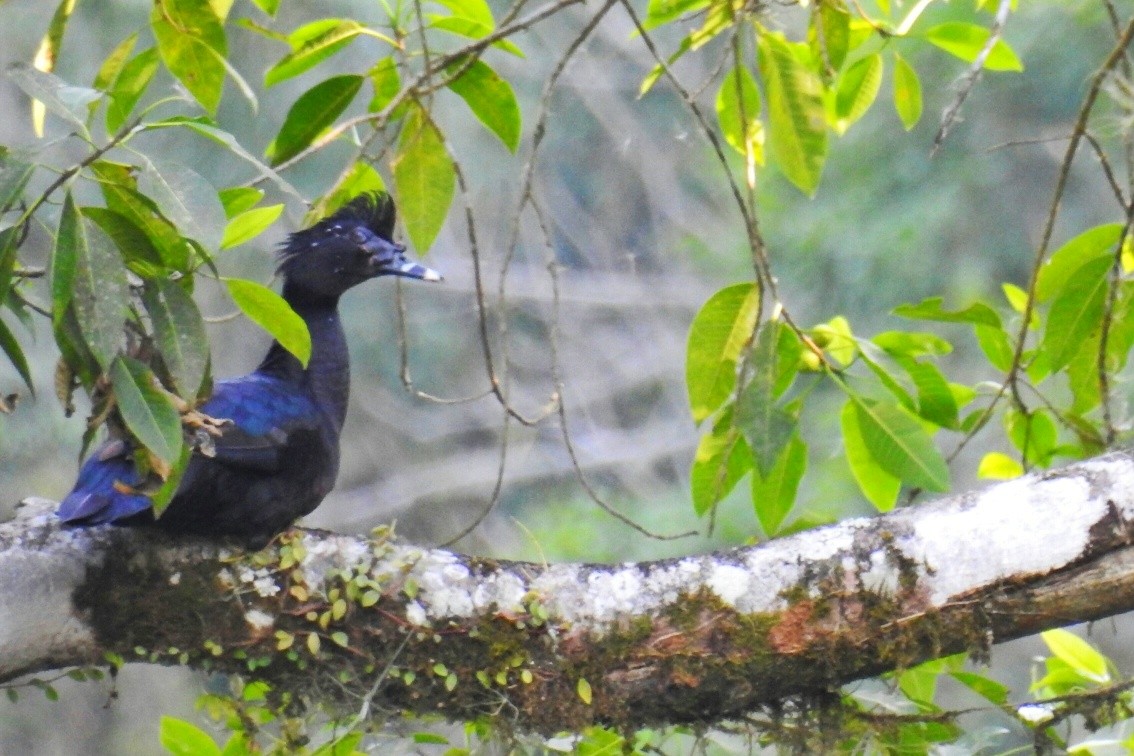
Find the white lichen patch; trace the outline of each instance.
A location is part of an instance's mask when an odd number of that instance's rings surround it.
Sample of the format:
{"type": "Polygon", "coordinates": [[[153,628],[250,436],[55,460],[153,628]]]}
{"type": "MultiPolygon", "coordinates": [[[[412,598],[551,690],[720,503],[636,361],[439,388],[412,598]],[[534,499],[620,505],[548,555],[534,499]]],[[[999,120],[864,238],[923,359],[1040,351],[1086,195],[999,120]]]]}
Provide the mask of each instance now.
{"type": "Polygon", "coordinates": [[[897,594],[901,586],[901,572],[898,565],[894,564],[884,551],[876,551],[870,554],[870,563],[868,567],[858,573],[858,582],[864,590],[883,595],[890,596],[897,594]]]}
{"type": "Polygon", "coordinates": [[[752,581],[751,574],[745,569],[731,564],[717,563],[712,566],[706,582],[710,590],[726,604],[735,607],[738,601],[748,593],[752,581]]]}
{"type": "Polygon", "coordinates": [[[252,609],[244,613],[244,618],[247,624],[257,633],[265,631],[274,626],[274,617],[266,612],[259,609],[252,609]]]}
{"type": "Polygon", "coordinates": [[[416,626],[428,626],[429,622],[424,608],[418,601],[411,601],[406,606],[406,617],[407,621],[416,626]]]}

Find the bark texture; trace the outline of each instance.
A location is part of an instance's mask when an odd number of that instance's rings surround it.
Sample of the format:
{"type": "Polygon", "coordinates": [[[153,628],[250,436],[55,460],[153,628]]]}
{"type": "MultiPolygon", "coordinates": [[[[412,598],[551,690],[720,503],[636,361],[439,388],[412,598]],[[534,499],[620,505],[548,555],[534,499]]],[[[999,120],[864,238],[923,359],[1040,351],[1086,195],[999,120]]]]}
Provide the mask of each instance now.
{"type": "Polygon", "coordinates": [[[788,697],[821,695],[851,680],[956,651],[980,653],[994,642],[1134,609],[1134,456],[1119,451],[1087,462],[871,518],[847,521],[749,548],[642,564],[605,565],[499,562],[388,541],[297,529],[256,555],[232,545],[166,537],[154,531],[105,528],[62,530],[43,500],[28,500],[16,519],[0,526],[0,682],[49,668],[101,663],[109,651],[126,659],[253,674],[283,692],[347,715],[372,705],[442,713],[457,720],[497,711],[525,730],[572,731],[595,722],[624,727],[727,719],[788,697]]]}

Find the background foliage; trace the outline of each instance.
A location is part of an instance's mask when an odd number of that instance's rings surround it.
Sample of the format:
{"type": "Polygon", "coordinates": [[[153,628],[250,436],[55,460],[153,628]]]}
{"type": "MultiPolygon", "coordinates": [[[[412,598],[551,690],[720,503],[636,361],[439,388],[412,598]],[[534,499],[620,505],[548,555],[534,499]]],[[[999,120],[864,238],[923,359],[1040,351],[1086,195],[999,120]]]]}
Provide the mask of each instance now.
{"type": "MultiPolygon", "coordinates": [[[[0,394],[9,413],[0,418],[0,471],[10,496],[66,493],[75,456],[105,421],[140,440],[155,502],[165,501],[196,437],[180,424],[214,376],[253,368],[267,329],[303,359],[307,333],[271,290],[271,245],[358,191],[386,186],[397,196],[406,240],[449,279],[444,292],[375,284],[347,301],[356,383],[339,487],[310,522],[360,531],[397,517],[403,535],[508,557],[626,560],[712,548],[897,505],[924,495],[1092,454],[1120,440],[1130,418],[1123,371],[1133,338],[1129,246],[1129,63],[1114,38],[1128,32],[1128,9],[1100,2],[1032,4],[1016,13],[1009,3],[820,3],[802,7],[705,1],[491,6],[478,1],[319,5],[183,0],[102,5],[65,0],[55,8],[13,0],[1,5],[7,36],[0,198],[0,394]],[[697,538],[656,540],[691,530],[697,538]]],[[[1112,684],[1123,667],[1057,633],[1023,648],[1050,656],[1030,687],[1026,663],[1006,650],[1006,687],[955,658],[856,690],[853,707],[928,716],[908,723],[863,720],[846,742],[923,749],[937,740],[1004,748],[1033,738],[1028,711],[1006,705],[1112,684]],[[954,704],[975,709],[960,729],[937,708],[954,704]]],[[[152,751],[159,719],[152,710],[125,727],[118,719],[147,699],[134,665],[123,668],[123,703],[81,731],[119,751],[136,725],[152,751]]],[[[22,700],[4,734],[16,752],[29,752],[36,713],[22,700]]],[[[161,727],[167,748],[200,735],[177,717],[161,727]]],[[[638,736],[677,752],[693,741],[679,732],[638,736]]],[[[571,748],[608,747],[623,736],[596,730],[571,748]]],[[[742,751],[759,730],[710,737],[742,751]]],[[[213,699],[215,715],[257,698],[213,699]]],[[[421,727],[394,723],[380,740],[421,727]]]]}

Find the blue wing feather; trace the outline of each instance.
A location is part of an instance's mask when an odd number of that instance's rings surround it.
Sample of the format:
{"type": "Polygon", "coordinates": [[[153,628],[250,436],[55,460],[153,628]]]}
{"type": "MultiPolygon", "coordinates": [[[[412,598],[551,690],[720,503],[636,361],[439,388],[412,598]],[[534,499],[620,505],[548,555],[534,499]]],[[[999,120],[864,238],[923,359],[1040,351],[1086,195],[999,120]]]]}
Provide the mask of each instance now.
{"type": "MultiPolygon", "coordinates": [[[[201,406],[200,411],[212,417],[230,420],[232,424],[215,443],[215,458],[196,457],[194,473],[182,481],[182,490],[206,473],[208,465],[218,463],[231,467],[246,468],[257,473],[270,473],[278,470],[289,435],[298,429],[310,429],[317,426],[319,410],[311,398],[295,385],[274,377],[255,373],[241,378],[218,382],[212,397],[201,406]]],[[[149,497],[120,490],[141,485],[128,446],[113,440],[94,452],[82,467],[74,489],[60,504],[56,514],[64,521],[75,524],[100,524],[125,520],[151,510],[149,497]]]]}

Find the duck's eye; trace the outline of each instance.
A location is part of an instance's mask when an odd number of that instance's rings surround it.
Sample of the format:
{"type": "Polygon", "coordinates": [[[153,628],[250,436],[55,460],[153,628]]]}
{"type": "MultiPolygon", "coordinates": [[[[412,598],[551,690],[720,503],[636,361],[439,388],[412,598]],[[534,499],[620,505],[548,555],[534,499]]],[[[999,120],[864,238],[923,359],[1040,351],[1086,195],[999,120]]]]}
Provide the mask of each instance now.
{"type": "Polygon", "coordinates": [[[349,236],[350,240],[354,243],[361,245],[368,241],[368,235],[363,229],[356,227],[350,231],[349,236]]]}

